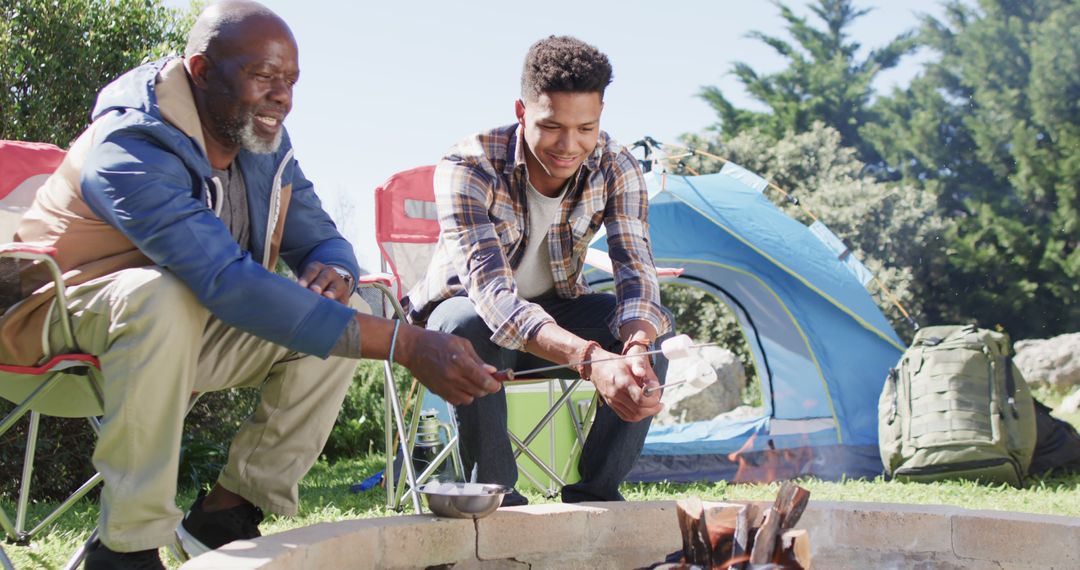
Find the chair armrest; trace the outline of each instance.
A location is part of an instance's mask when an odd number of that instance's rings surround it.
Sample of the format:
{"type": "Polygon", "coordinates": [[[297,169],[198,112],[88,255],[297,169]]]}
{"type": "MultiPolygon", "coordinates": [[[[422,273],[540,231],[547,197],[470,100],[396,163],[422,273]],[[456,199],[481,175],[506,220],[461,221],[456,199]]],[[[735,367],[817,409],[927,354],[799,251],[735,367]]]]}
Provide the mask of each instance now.
{"type": "Polygon", "coordinates": [[[396,279],[392,274],[386,273],[372,273],[366,275],[360,276],[357,281],[357,284],[361,286],[370,286],[378,283],[388,287],[394,287],[396,284],[396,279]]]}
{"type": "Polygon", "coordinates": [[[372,273],[360,277],[357,281],[357,288],[372,288],[376,289],[389,301],[395,315],[399,318],[404,318],[404,311],[399,301],[402,294],[400,290],[400,283],[398,279],[395,275],[388,273],[372,273]]]}
{"type": "Polygon", "coordinates": [[[0,365],[0,372],[17,375],[30,375],[37,376],[73,368],[90,366],[100,370],[100,362],[95,356],[81,353],[55,355],[43,364],[36,366],[4,365],[0,365]]]}
{"type": "MultiPolygon", "coordinates": [[[[611,260],[605,252],[589,247],[586,252],[585,263],[608,274],[613,274],[613,266],[611,260]]],[[[672,277],[678,277],[684,272],[684,268],[656,267],[655,270],[659,278],[672,277]]]]}
{"type": "Polygon", "coordinates": [[[0,257],[13,257],[25,259],[40,259],[46,257],[51,259],[55,259],[57,255],[57,251],[55,247],[47,246],[41,246],[24,243],[5,243],[0,245],[0,257]]]}
{"type": "Polygon", "coordinates": [[[656,272],[658,277],[662,278],[669,277],[679,277],[684,273],[685,269],[684,268],[656,267],[656,272]]]}
{"type": "Polygon", "coordinates": [[[0,245],[0,258],[13,258],[39,262],[47,268],[52,278],[54,285],[54,292],[64,342],[67,348],[78,350],[74,337],[68,306],[66,290],[61,270],[57,260],[57,251],[55,247],[47,246],[41,246],[25,243],[7,243],[0,245]]]}

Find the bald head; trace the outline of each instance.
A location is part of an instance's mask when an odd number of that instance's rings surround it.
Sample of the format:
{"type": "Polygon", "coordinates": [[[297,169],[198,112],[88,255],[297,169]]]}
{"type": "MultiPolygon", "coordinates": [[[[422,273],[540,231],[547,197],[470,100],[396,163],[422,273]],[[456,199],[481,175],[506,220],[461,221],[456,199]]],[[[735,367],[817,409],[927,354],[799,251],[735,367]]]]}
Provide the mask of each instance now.
{"type": "Polygon", "coordinates": [[[292,34],[285,22],[271,10],[261,4],[248,0],[226,0],[207,7],[200,15],[192,27],[185,50],[185,56],[189,58],[197,54],[207,54],[212,57],[233,51],[235,43],[247,34],[253,26],[262,27],[266,26],[278,27],[292,40],[292,34]]]}
{"type": "Polygon", "coordinates": [[[185,61],[205,140],[207,154],[215,168],[226,168],[242,148],[255,153],[273,153],[279,147],[284,135],[283,121],[291,109],[293,88],[299,77],[298,49],[291,31],[282,19],[262,5],[248,0],[227,0],[209,7],[199,16],[189,36],[185,61]]]}

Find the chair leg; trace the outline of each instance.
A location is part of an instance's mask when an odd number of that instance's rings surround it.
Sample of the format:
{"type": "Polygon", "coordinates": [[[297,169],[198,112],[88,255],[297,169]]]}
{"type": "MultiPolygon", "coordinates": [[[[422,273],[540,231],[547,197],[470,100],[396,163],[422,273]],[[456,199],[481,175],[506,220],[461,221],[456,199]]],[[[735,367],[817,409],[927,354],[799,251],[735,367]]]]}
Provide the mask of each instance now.
{"type": "Polygon", "coordinates": [[[526,469],[524,467],[521,462],[517,462],[517,468],[519,475],[528,480],[536,489],[541,490],[542,494],[545,498],[552,499],[558,496],[558,490],[553,484],[553,480],[549,479],[547,483],[542,483],[526,469]]]}
{"type": "Polygon", "coordinates": [[[26,446],[19,494],[16,511],[15,529],[17,534],[23,534],[32,478],[38,432],[40,423],[40,413],[31,410],[27,433],[26,446]]]}
{"type": "MultiPolygon", "coordinates": [[[[397,494],[394,488],[394,418],[392,409],[389,402],[382,404],[382,433],[387,452],[387,469],[383,472],[382,483],[387,489],[387,511],[397,511],[397,494]]],[[[390,383],[394,381],[389,372],[383,372],[382,396],[385,402],[390,400],[390,383]]]]}
{"type": "Polygon", "coordinates": [[[95,526],[95,528],[89,537],[73,554],[63,568],[63,570],[76,570],[82,563],[86,556],[91,544],[98,539],[98,530],[95,526]]]}
{"type": "Polygon", "coordinates": [[[527,457],[540,469],[559,487],[565,486],[565,483],[551,467],[549,466],[528,447],[529,444],[523,441],[512,433],[508,432],[508,435],[511,441],[517,448],[514,455],[519,456],[523,453],[527,457]]]}
{"type": "Polygon", "coordinates": [[[70,495],[48,515],[39,521],[37,525],[31,530],[20,534],[23,540],[29,541],[46,527],[69,510],[72,505],[78,501],[103,480],[103,476],[99,473],[95,473],[92,477],[85,482],[75,492],[70,495]]]}
{"type": "Polygon", "coordinates": [[[548,382],[548,410],[523,439],[511,432],[507,432],[514,450],[514,457],[518,462],[518,472],[527,479],[548,498],[555,497],[566,483],[584,444],[596,406],[597,399],[594,395],[587,410],[580,410],[571,397],[583,381],[579,379],[568,382],[563,379],[558,379],[561,394],[556,399],[554,395],[555,379],[548,382]],[[566,463],[562,465],[561,474],[555,470],[559,467],[555,460],[556,446],[554,429],[550,427],[552,420],[562,407],[567,408],[575,436],[566,463]],[[549,447],[551,455],[549,461],[545,461],[529,448],[533,442],[545,429],[550,429],[549,434],[551,441],[549,447]],[[548,478],[548,483],[543,484],[522,465],[522,454],[548,478]]]}
{"type": "Polygon", "coordinates": [[[458,428],[455,407],[447,402],[447,411],[449,418],[449,428],[447,432],[447,436],[448,446],[452,448],[452,458],[456,479],[464,480],[465,474],[463,463],[461,457],[459,439],[457,435],[451,435],[449,429],[453,430],[454,434],[458,434],[458,428]]]}
{"type": "Polygon", "coordinates": [[[548,424],[552,418],[556,415],[565,402],[570,399],[574,391],[583,380],[579,379],[572,383],[570,389],[563,392],[555,403],[551,405],[547,412],[536,425],[530,433],[524,438],[523,442],[519,441],[525,447],[520,447],[514,454],[515,459],[519,457],[522,453],[548,424]]]}
{"type": "Polygon", "coordinates": [[[12,562],[4,550],[1,543],[0,545],[0,567],[4,570],[16,570],[12,562]]]}
{"type": "MultiPolygon", "coordinates": [[[[417,514],[423,513],[416,490],[416,478],[410,457],[412,447],[409,441],[409,433],[405,429],[403,415],[392,373],[390,362],[384,362],[384,374],[386,378],[386,398],[391,409],[394,425],[387,424],[386,429],[391,431],[396,427],[403,452],[403,458],[402,465],[411,494],[411,498],[415,510],[417,514]]],[[[397,491],[403,487],[399,484],[395,487],[393,479],[387,478],[386,482],[388,493],[395,495],[393,499],[395,506],[399,504],[399,499],[402,495],[397,491]]],[[[392,446],[388,445],[386,452],[388,465],[392,464],[394,452],[392,446]]],[[[393,472],[388,468],[388,476],[393,472]]],[[[418,420],[418,415],[414,415],[418,420]]]]}

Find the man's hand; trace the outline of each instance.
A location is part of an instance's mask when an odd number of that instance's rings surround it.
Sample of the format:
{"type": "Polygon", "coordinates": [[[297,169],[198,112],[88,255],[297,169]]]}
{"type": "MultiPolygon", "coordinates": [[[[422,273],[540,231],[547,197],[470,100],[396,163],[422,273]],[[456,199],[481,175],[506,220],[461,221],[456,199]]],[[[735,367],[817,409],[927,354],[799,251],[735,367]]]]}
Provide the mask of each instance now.
{"type": "Polygon", "coordinates": [[[406,325],[400,329],[395,360],[408,368],[418,380],[434,393],[453,405],[466,405],[472,403],[474,398],[498,392],[502,385],[491,376],[497,369],[481,361],[470,342],[463,338],[448,334],[406,325]]]}
{"type": "MultiPolygon", "coordinates": [[[[659,386],[659,382],[650,364],[647,356],[636,357],[595,363],[591,367],[591,380],[603,399],[622,420],[629,422],[636,422],[655,415],[663,409],[660,399],[660,391],[656,390],[650,395],[644,394],[644,387],[659,386]]],[[[595,348],[589,356],[594,360],[615,357],[615,355],[595,348]]],[[[646,351],[644,347],[636,346],[631,348],[628,354],[635,354],[646,351]]]]}
{"type": "Polygon", "coordinates": [[[352,292],[351,283],[346,280],[336,267],[316,262],[311,262],[304,269],[303,273],[298,280],[299,285],[319,294],[347,305],[352,292]]]}

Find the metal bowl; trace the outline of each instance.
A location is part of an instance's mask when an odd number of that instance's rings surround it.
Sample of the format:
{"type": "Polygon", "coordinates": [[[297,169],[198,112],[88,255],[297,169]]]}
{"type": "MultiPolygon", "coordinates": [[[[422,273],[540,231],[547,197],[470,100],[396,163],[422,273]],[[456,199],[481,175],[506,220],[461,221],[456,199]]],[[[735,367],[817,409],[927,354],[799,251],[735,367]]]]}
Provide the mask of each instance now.
{"type": "Polygon", "coordinates": [[[421,486],[418,491],[425,496],[429,509],[438,516],[453,518],[479,519],[491,514],[501,505],[504,495],[510,492],[509,488],[501,485],[493,484],[451,482],[431,482],[421,486]]]}

